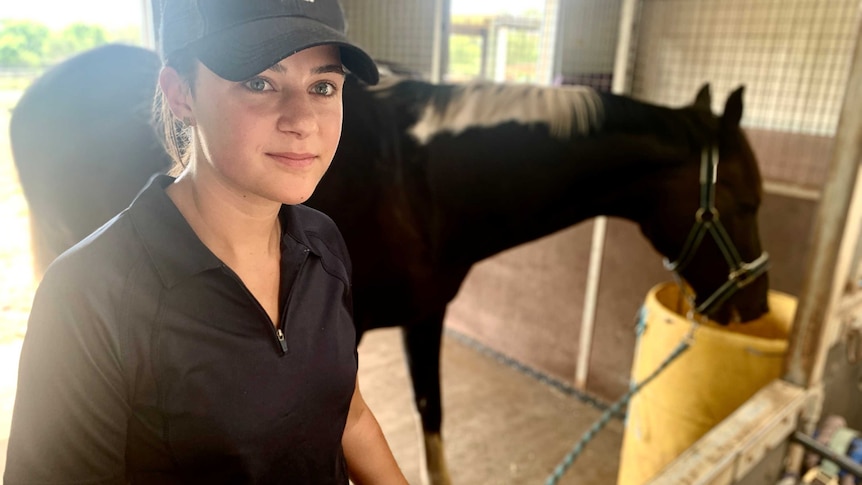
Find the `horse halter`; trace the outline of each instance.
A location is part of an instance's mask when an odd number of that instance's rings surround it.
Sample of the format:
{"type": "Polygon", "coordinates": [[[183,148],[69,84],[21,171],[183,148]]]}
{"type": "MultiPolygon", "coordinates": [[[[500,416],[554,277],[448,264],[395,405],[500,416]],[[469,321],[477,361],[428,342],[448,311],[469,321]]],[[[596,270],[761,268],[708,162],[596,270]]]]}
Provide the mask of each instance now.
{"type": "Polygon", "coordinates": [[[753,261],[747,263],[742,260],[737,249],[720,220],[718,211],[715,206],[715,193],[718,159],[718,147],[705,147],[702,153],[700,176],[700,207],[696,213],[695,222],[686,240],[678,258],[672,262],[665,258],[664,266],[681,278],[681,273],[690,262],[701,244],[707,232],[712,236],[729,266],[728,280],[693,310],[697,313],[703,315],[717,308],[738,291],[751,283],[767,271],[769,264],[769,255],[765,251],[753,261]]]}

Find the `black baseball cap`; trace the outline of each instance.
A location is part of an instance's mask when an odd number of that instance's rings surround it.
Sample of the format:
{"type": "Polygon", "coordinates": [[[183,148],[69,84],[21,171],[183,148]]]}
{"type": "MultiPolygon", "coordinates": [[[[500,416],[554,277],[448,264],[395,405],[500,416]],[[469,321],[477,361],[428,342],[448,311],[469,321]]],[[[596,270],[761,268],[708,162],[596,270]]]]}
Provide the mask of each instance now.
{"type": "Polygon", "coordinates": [[[344,15],[338,0],[163,0],[160,30],[160,52],[164,62],[168,63],[173,55],[184,49],[189,49],[209,69],[226,80],[238,82],[251,78],[298,51],[318,45],[335,45],[340,48],[342,64],[367,84],[376,84],[379,79],[377,67],[368,54],[347,39],[344,15]]]}

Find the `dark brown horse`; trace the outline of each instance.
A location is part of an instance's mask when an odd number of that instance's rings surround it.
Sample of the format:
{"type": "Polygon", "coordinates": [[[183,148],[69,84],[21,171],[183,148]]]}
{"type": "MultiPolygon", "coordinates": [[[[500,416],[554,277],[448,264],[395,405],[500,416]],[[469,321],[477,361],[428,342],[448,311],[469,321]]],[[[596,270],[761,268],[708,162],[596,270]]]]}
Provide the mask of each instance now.
{"type": "MultiPolygon", "coordinates": [[[[344,91],[345,117],[343,136],[336,158],[309,204],[329,214],[342,229],[354,262],[355,319],[359,331],[401,325],[415,394],[424,429],[429,468],[435,484],[449,482],[442,451],[439,358],[444,312],[473,264],[492,255],[600,214],[635,220],[657,251],[672,261],[695,291],[704,312],[719,321],[754,319],[766,311],[767,279],[758,276],[764,268],[756,218],[761,199],[761,181],[756,160],[739,126],[743,108],[741,88],[729,97],[721,118],[709,112],[709,93],[703,89],[692,106],[673,110],[583,88],[482,85],[453,86],[389,77],[379,87],[367,88],[351,78],[344,91]],[[716,176],[711,171],[714,152],[721,156],[716,176]],[[741,289],[708,299],[720,288],[741,289]],[[697,219],[702,231],[691,231],[697,219]]],[[[38,265],[42,268],[61,252],[125,207],[152,173],[167,168],[167,158],[149,121],[149,108],[159,64],[156,54],[137,48],[110,45],[69,60],[51,70],[28,90],[14,111],[11,126],[13,152],[32,215],[38,265]]]]}

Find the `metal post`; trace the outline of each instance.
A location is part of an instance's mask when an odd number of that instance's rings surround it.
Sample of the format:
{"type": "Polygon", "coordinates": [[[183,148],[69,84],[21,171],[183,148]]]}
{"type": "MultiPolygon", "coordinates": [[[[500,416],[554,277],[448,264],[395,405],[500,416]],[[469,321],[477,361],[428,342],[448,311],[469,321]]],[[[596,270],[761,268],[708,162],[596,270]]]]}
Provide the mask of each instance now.
{"type": "Polygon", "coordinates": [[[858,167],[862,154],[862,35],[857,35],[857,41],[835,141],[828,179],[824,187],[817,216],[804,287],[795,316],[787,357],[785,379],[792,383],[805,387],[811,387],[820,381],[830,341],[826,336],[830,324],[832,309],[840,292],[840,286],[836,292],[835,273],[837,269],[838,253],[844,234],[854,190],[857,183],[858,167]]]}
{"type": "Polygon", "coordinates": [[[606,235],[607,217],[601,216],[594,219],[594,224],[584,302],[579,340],[579,348],[577,356],[577,363],[575,369],[575,387],[582,390],[586,390],[591,350],[594,330],[599,286],[604,245],[606,235]]]}
{"type": "Polygon", "coordinates": [[[822,457],[835,463],[842,469],[862,480],[862,467],[850,458],[846,456],[837,453],[828,447],[803,433],[796,431],[791,437],[792,440],[801,444],[806,448],[815,452],[822,457]]]}
{"type": "Polygon", "coordinates": [[[432,50],[431,83],[438,83],[442,82],[444,74],[447,70],[448,58],[448,42],[450,18],[449,0],[435,0],[434,9],[432,50]]]}
{"type": "Polygon", "coordinates": [[[157,49],[157,37],[159,18],[157,10],[158,6],[158,0],[141,0],[142,22],[142,30],[141,39],[144,46],[153,49],[157,49]]]}
{"type": "Polygon", "coordinates": [[[506,81],[508,49],[508,40],[510,28],[508,25],[499,25],[494,21],[495,28],[492,34],[495,38],[494,44],[495,48],[494,61],[493,81],[502,83],[506,81]]]}
{"type": "Polygon", "coordinates": [[[612,83],[612,92],[615,94],[628,94],[630,90],[629,79],[629,71],[630,53],[636,33],[636,19],[639,13],[640,5],[640,0],[623,0],[616,50],[615,61],[612,83]]]}
{"type": "MultiPolygon", "coordinates": [[[[593,233],[584,302],[575,373],[575,387],[582,390],[586,389],[586,383],[589,371],[589,363],[593,337],[599,285],[601,274],[601,266],[607,229],[607,219],[604,215],[594,218],[593,233]]],[[[640,0],[623,0],[618,35],[613,78],[612,92],[616,94],[626,94],[629,88],[627,84],[631,46],[634,35],[636,15],[640,4],[640,0]]]]}
{"type": "Polygon", "coordinates": [[[545,0],[543,20],[540,31],[540,56],[537,62],[537,83],[543,85],[552,85],[559,68],[559,59],[561,49],[558,49],[561,29],[561,23],[562,9],[560,4],[560,0],[545,0]]]}

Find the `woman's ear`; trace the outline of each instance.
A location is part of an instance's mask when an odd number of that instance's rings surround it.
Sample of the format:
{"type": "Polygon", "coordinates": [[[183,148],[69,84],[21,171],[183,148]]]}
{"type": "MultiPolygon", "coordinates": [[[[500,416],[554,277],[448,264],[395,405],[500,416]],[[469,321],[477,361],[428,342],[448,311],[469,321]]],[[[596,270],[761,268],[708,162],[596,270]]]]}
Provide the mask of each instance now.
{"type": "Polygon", "coordinates": [[[194,120],[194,115],[191,106],[191,90],[187,83],[174,68],[166,66],[161,69],[159,76],[159,85],[173,115],[180,120],[194,120]]]}

